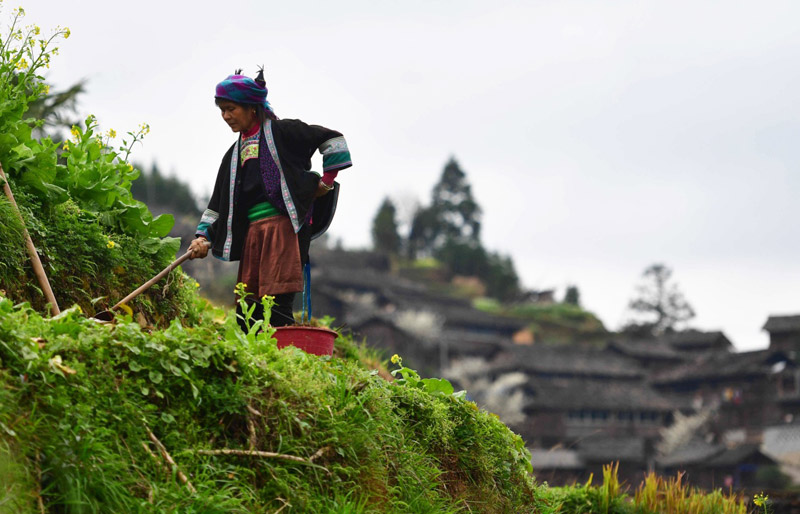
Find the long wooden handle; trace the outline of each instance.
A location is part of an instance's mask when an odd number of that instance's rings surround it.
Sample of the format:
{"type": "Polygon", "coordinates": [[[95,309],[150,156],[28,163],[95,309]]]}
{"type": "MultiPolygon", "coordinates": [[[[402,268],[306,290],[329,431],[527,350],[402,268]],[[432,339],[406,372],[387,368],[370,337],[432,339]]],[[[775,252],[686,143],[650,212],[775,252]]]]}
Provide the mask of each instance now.
{"type": "Polygon", "coordinates": [[[135,290],[112,307],[111,310],[117,309],[121,305],[125,304],[149,288],[169,273],[186,260],[190,258],[193,252],[191,249],[174,261],[151,279],[135,290]]]}
{"type": "Polygon", "coordinates": [[[60,310],[39,256],[28,232],[21,214],[1,165],[0,163],[0,178],[3,182],[4,191],[8,199],[16,213],[23,228],[24,237],[26,241],[27,252],[32,262],[34,272],[47,300],[51,305],[54,316],[60,314],[60,310]]]}

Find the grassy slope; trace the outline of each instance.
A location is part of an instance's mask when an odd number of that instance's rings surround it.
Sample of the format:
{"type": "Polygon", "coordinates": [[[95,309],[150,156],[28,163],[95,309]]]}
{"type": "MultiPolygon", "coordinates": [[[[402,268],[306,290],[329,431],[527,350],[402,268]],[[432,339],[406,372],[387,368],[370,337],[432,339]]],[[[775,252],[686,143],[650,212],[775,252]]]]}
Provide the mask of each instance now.
{"type": "Polygon", "coordinates": [[[534,484],[523,442],[494,416],[461,399],[388,382],[362,363],[369,357],[347,337],[339,337],[334,358],[313,357],[295,349],[277,350],[268,334],[245,334],[217,311],[204,310],[197,325],[185,326],[176,321],[164,330],[144,330],[129,318],[114,325],[99,325],[74,308],[53,319],[43,318],[27,305],[0,298],[0,512],[36,512],[39,499],[49,512],[275,512],[288,512],[661,512],[669,497],[675,512],[746,512],[742,504],[717,494],[700,496],[664,483],[653,483],[635,498],[623,494],[610,471],[601,486],[554,488],[534,484]],[[197,451],[222,449],[257,450],[298,457],[303,461],[261,456],[203,455],[197,451]],[[149,431],[173,457],[178,467],[166,465],[149,431]],[[179,471],[186,475],[196,493],[181,482],[179,471]]]}
{"type": "Polygon", "coordinates": [[[25,305],[14,307],[10,300],[0,297],[0,429],[6,450],[0,459],[0,472],[17,478],[6,482],[6,495],[17,499],[27,490],[29,511],[34,505],[29,482],[40,476],[43,502],[51,509],[73,511],[138,511],[223,512],[277,510],[286,502],[297,512],[448,512],[467,507],[487,512],[535,512],[538,493],[527,470],[528,456],[520,440],[494,417],[477,409],[473,403],[387,382],[359,363],[355,346],[346,337],[338,340],[340,356],[330,359],[309,356],[297,350],[278,351],[266,335],[245,337],[230,321],[215,323],[211,310],[201,324],[185,328],[175,321],[169,328],[145,333],[136,322],[122,321],[114,326],[100,326],[74,309],[53,320],[44,319],[25,305]],[[302,457],[307,463],[271,458],[198,455],[197,450],[252,448],[302,457]],[[196,489],[194,494],[163,467],[147,430],[160,439],[196,489]]]}

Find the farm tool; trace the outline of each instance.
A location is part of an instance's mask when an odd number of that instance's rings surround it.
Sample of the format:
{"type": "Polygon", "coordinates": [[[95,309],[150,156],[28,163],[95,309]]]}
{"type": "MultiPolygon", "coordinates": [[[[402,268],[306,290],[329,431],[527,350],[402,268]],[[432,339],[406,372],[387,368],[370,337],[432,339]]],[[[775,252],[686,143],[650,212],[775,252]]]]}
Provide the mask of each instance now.
{"type": "Polygon", "coordinates": [[[5,194],[18,217],[22,227],[26,245],[27,252],[31,260],[34,272],[41,288],[44,293],[46,298],[52,309],[52,314],[56,315],[60,314],[60,310],[36,249],[29,234],[18,206],[15,200],[8,181],[0,163],[0,181],[2,181],[5,194]]]}
{"type": "Polygon", "coordinates": [[[96,314],[93,318],[99,321],[106,322],[113,320],[113,311],[124,305],[148,289],[193,255],[193,251],[189,250],[184,254],[170,264],[159,273],[132,292],[109,309],[96,314]]]}

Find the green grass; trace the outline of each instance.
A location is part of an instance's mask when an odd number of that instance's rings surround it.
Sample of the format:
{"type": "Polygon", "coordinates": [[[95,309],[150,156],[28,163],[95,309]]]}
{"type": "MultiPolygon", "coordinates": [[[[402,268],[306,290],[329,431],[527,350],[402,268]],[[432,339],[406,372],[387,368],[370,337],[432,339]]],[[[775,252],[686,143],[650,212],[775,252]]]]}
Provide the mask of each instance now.
{"type": "Polygon", "coordinates": [[[265,334],[250,340],[228,319],[218,324],[211,315],[194,325],[173,322],[167,329],[146,331],[129,319],[105,326],[86,319],[76,307],[55,319],[43,318],[28,306],[0,297],[0,382],[4,396],[0,422],[16,435],[6,437],[23,450],[22,476],[36,476],[36,455],[40,455],[41,497],[48,510],[70,512],[236,512],[275,511],[287,502],[294,512],[467,512],[469,508],[487,512],[534,512],[535,493],[527,454],[520,439],[495,418],[464,400],[389,383],[353,356],[361,352],[348,337],[339,338],[339,358],[318,358],[293,349],[278,350],[265,334]],[[200,451],[249,448],[300,457],[307,463],[250,456],[205,455],[200,451]],[[177,469],[167,469],[147,431],[156,435],[197,490],[193,493],[177,479],[177,469]]]}
{"type": "Polygon", "coordinates": [[[537,342],[562,344],[577,342],[604,342],[608,333],[601,320],[592,313],[583,309],[579,306],[565,303],[536,303],[505,306],[494,300],[482,298],[474,300],[473,305],[478,309],[488,313],[516,317],[527,321],[536,338],[537,342]]]}
{"type": "Polygon", "coordinates": [[[17,304],[0,295],[0,501],[0,512],[35,512],[39,500],[48,512],[277,512],[381,513],[385,512],[588,513],[745,513],[744,500],[717,492],[700,493],[675,478],[667,480],[651,474],[633,493],[618,482],[615,467],[606,467],[602,483],[555,488],[535,484],[522,440],[491,414],[452,394],[429,394],[424,388],[385,380],[374,367],[375,354],[367,354],[348,336],[338,337],[334,358],[312,356],[292,348],[278,351],[268,333],[243,334],[230,317],[222,320],[220,311],[208,311],[197,324],[173,322],[166,329],[143,329],[129,318],[101,326],[73,308],[54,318],[42,317],[27,304],[17,304]],[[293,460],[267,455],[229,455],[219,450],[254,450],[298,458],[293,460]],[[156,441],[169,453],[176,465],[168,464],[156,441]],[[181,482],[183,474],[193,488],[181,482]]]}

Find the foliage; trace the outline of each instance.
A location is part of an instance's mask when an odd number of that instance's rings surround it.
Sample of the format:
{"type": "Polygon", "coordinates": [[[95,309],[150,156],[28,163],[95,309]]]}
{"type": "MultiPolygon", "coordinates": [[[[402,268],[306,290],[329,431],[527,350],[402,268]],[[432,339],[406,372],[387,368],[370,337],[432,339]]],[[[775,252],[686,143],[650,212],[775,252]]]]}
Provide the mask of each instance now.
{"type": "Polygon", "coordinates": [[[627,494],[623,485],[619,483],[617,474],[618,466],[610,464],[603,467],[603,483],[599,486],[592,485],[592,478],[585,484],[559,488],[552,488],[547,491],[549,498],[542,512],[549,513],[561,512],[575,514],[744,514],[748,512],[745,500],[738,495],[725,495],[719,489],[709,492],[704,492],[688,486],[682,482],[682,474],[668,480],[649,472],[632,497],[627,494]]]}
{"type": "Polygon", "coordinates": [[[50,91],[49,87],[44,95],[38,96],[29,103],[27,114],[31,117],[43,121],[42,125],[33,130],[35,135],[42,136],[49,132],[54,140],[63,141],[64,137],[59,129],[70,130],[72,126],[80,124],[80,120],[74,117],[77,113],[77,97],[85,92],[86,82],[82,80],[76,83],[62,91],[50,91]]]}
{"type": "Polygon", "coordinates": [[[433,378],[421,378],[417,371],[408,367],[402,366],[402,359],[399,355],[395,354],[390,359],[392,363],[397,365],[398,369],[392,371],[391,374],[394,377],[400,376],[401,378],[396,380],[396,384],[420,389],[432,395],[452,395],[456,398],[461,399],[465,398],[466,392],[464,391],[455,392],[451,383],[447,379],[433,378]]]}
{"type": "Polygon", "coordinates": [[[486,312],[520,318],[530,322],[530,327],[538,339],[543,342],[562,343],[595,341],[599,343],[605,342],[607,331],[600,319],[590,311],[585,310],[579,306],[568,303],[524,303],[505,306],[497,302],[485,299],[473,302],[475,307],[486,312]]]}
{"type": "MultiPolygon", "coordinates": [[[[638,328],[644,327],[655,336],[674,330],[679,324],[689,320],[695,316],[694,311],[676,284],[671,283],[672,270],[663,264],[657,264],[650,265],[643,273],[641,284],[637,286],[637,295],[629,303],[629,308],[635,312],[648,318],[638,328]]],[[[637,327],[634,322],[630,327],[637,327]]]]}
{"type": "Polygon", "coordinates": [[[580,306],[580,293],[578,287],[574,285],[569,285],[566,290],[564,298],[563,303],[580,306]]]}
{"type": "MultiPolygon", "coordinates": [[[[44,120],[29,117],[29,107],[49,95],[49,87],[44,83],[41,70],[48,67],[52,56],[57,54],[56,41],[69,36],[69,29],[59,27],[48,37],[39,38],[41,28],[34,26],[21,27],[24,9],[13,10],[8,33],[0,36],[0,113],[0,160],[24,217],[26,225],[39,251],[59,303],[78,303],[87,312],[102,308],[107,295],[119,299],[152,276],[172,259],[178,247],[179,240],[164,237],[173,225],[172,215],[154,217],[144,204],[133,199],[129,186],[139,174],[127,161],[133,148],[149,130],[146,124],[129,133],[116,150],[111,147],[117,133],[113,129],[101,134],[94,116],[87,117],[85,128],[72,126],[72,139],[59,147],[48,137],[36,139],[32,129],[43,126],[44,120]]],[[[18,301],[31,301],[38,309],[43,307],[43,297],[25,259],[20,225],[12,208],[4,198],[0,202],[0,223],[11,228],[0,237],[10,248],[0,256],[0,288],[18,301]]],[[[148,321],[189,314],[193,300],[185,291],[194,284],[176,271],[169,278],[166,286],[138,300],[148,321]]]]}
{"type": "MultiPolygon", "coordinates": [[[[73,308],[52,319],[43,318],[28,306],[0,297],[0,424],[2,440],[24,450],[19,477],[32,476],[42,486],[40,495],[47,509],[67,512],[92,511],[141,512],[163,511],[224,512],[275,511],[285,503],[302,512],[339,512],[348,507],[358,512],[452,512],[468,507],[486,512],[534,512],[535,491],[529,474],[530,462],[524,443],[498,420],[462,398],[447,394],[433,394],[398,380],[391,384],[353,359],[311,356],[293,348],[278,351],[268,330],[239,330],[232,316],[214,321],[210,312],[200,324],[187,328],[175,320],[167,329],[145,332],[126,315],[112,325],[98,325],[73,308]],[[173,457],[178,467],[165,464],[148,432],[152,432],[173,457]],[[228,449],[272,452],[301,460],[219,452],[228,449]],[[193,493],[176,478],[180,470],[198,492],[193,493]]],[[[340,337],[336,346],[353,347],[347,337],[340,337]]],[[[21,478],[8,487],[22,487],[29,483],[21,478]]]]}
{"type": "Polygon", "coordinates": [[[372,230],[372,238],[374,248],[379,251],[385,252],[391,255],[395,255],[399,253],[401,244],[401,239],[398,233],[398,226],[396,218],[396,209],[392,201],[387,196],[382,203],[373,221],[372,230]]]}
{"type": "Polygon", "coordinates": [[[717,513],[722,514],[747,514],[747,509],[745,500],[737,495],[726,496],[719,488],[706,494],[700,490],[689,486],[683,482],[683,475],[679,474],[675,477],[667,479],[649,472],[642,484],[637,488],[634,498],[634,503],[638,512],[649,513],[671,512],[693,514],[717,513]]]}
{"type": "Polygon", "coordinates": [[[430,255],[441,249],[448,241],[465,244],[475,247],[480,245],[480,224],[481,210],[471,193],[471,187],[466,180],[466,175],[452,157],[445,166],[439,181],[432,190],[432,201],[430,207],[420,208],[414,216],[409,237],[409,248],[413,256],[420,253],[430,255]]]}
{"type": "Polygon", "coordinates": [[[444,265],[451,277],[455,275],[478,277],[486,286],[487,294],[504,301],[514,300],[519,294],[519,280],[510,257],[487,251],[480,242],[481,210],[471,193],[471,187],[455,159],[451,159],[446,165],[439,181],[433,188],[431,206],[419,208],[413,218],[407,244],[410,257],[432,256],[444,265]]]}

